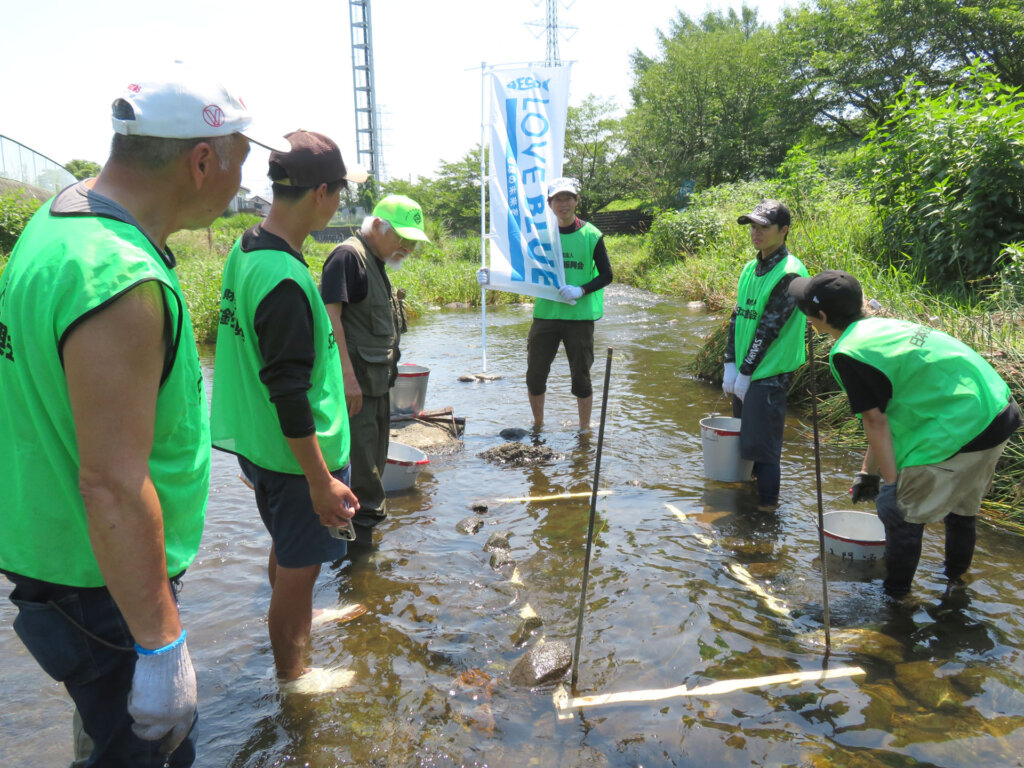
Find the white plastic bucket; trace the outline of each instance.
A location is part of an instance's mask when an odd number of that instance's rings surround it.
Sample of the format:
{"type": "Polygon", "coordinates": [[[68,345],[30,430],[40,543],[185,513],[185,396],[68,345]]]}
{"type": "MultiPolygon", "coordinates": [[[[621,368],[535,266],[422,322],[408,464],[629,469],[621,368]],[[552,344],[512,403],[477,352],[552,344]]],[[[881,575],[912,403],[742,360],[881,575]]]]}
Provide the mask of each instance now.
{"type": "Polygon", "coordinates": [[[740,457],[739,435],[741,422],[739,418],[723,416],[710,416],[700,420],[705,476],[710,479],[725,482],[742,482],[750,479],[753,465],[752,460],[745,460],[740,457]]]}
{"type": "Polygon", "coordinates": [[[403,491],[412,487],[419,473],[429,462],[426,454],[414,447],[392,441],[389,445],[387,461],[382,478],[383,487],[385,492],[403,491]]]}
{"type": "Polygon", "coordinates": [[[416,416],[424,409],[429,373],[428,367],[410,363],[398,364],[398,373],[396,381],[390,391],[390,415],[393,417],[397,415],[416,416]]]}
{"type": "Polygon", "coordinates": [[[824,513],[823,518],[825,548],[827,552],[844,560],[875,562],[884,559],[885,533],[883,524],[874,513],[845,510],[824,513]]]}

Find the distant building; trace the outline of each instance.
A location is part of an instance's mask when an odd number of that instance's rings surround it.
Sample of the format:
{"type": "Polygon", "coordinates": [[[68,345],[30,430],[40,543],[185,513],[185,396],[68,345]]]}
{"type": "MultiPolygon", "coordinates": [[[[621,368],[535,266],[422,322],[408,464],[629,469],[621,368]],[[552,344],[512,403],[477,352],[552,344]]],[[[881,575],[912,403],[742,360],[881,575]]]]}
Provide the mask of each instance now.
{"type": "Polygon", "coordinates": [[[260,196],[256,195],[246,199],[243,206],[239,211],[247,213],[254,213],[265,218],[271,207],[271,202],[260,196]]]}
{"type": "Polygon", "coordinates": [[[230,213],[235,214],[244,211],[246,203],[246,200],[250,191],[247,187],[241,186],[230,203],[228,209],[230,213]]]}

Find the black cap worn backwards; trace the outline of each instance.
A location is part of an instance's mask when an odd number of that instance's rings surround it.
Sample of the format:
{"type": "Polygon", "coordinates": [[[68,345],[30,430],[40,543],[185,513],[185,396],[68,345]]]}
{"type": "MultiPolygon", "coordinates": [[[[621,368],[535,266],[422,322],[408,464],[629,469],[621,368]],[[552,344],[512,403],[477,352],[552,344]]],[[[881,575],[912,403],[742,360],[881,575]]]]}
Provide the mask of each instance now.
{"type": "Polygon", "coordinates": [[[825,270],[812,277],[796,277],[790,283],[788,289],[789,294],[796,298],[798,307],[807,315],[817,317],[819,312],[825,312],[828,321],[834,325],[857,317],[862,313],[863,293],[859,282],[851,274],[838,270],[825,270]]]}

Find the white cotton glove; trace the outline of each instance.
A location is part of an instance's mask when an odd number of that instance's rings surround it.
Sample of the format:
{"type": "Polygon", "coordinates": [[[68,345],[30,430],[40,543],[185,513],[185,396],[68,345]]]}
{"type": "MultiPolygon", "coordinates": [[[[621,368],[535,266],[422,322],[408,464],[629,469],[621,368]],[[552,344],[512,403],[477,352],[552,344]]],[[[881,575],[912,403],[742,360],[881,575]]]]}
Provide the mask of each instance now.
{"type": "Polygon", "coordinates": [[[568,301],[574,302],[583,296],[583,290],[580,286],[566,285],[559,288],[559,294],[568,301]]]}
{"type": "Polygon", "coordinates": [[[729,395],[734,393],[734,387],[738,373],[737,365],[733,362],[725,362],[722,384],[722,390],[724,395],[729,395]]]}
{"type": "Polygon", "coordinates": [[[752,381],[748,375],[738,374],[734,383],[733,392],[736,397],[743,401],[752,381]]]}
{"type": "Polygon", "coordinates": [[[134,722],[131,728],[138,737],[151,741],[162,740],[161,750],[168,754],[174,751],[189,734],[197,707],[197,688],[195,672],[188,652],[184,630],[179,640],[155,652],[146,650],[136,645],[138,655],[128,701],[128,711],[134,722]]]}
{"type": "Polygon", "coordinates": [[[489,276],[489,268],[479,268],[476,273],[478,284],[482,286],[488,285],[490,281],[489,276]]]}

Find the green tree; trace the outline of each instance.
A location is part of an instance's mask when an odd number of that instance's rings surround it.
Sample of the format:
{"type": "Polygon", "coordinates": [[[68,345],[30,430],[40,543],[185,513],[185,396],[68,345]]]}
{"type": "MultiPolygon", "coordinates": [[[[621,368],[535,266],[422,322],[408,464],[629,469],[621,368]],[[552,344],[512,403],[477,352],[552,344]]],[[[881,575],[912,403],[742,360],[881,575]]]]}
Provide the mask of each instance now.
{"type": "Polygon", "coordinates": [[[436,176],[427,182],[423,200],[418,200],[425,209],[425,213],[436,218],[446,231],[461,234],[478,233],[480,228],[480,149],[478,144],[457,161],[441,161],[436,176]]]}
{"type": "Polygon", "coordinates": [[[613,102],[601,99],[590,93],[579,107],[568,107],[563,166],[563,175],[577,179],[581,186],[578,214],[585,220],[622,196],[622,181],[619,161],[625,150],[620,121],[614,117],[615,106],[613,102]]]}
{"type": "Polygon", "coordinates": [[[682,183],[691,181],[699,188],[768,174],[784,157],[810,119],[814,105],[796,97],[801,85],[792,76],[789,60],[774,29],[757,21],[757,11],[744,6],[739,14],[734,11],[707,13],[697,22],[680,13],[660,42],[661,58],[652,59],[637,51],[632,58],[636,82],[631,93],[635,105],[625,119],[629,166],[636,194],[674,208],[679,202],[682,183]]]}
{"type": "Polygon", "coordinates": [[[817,106],[817,121],[853,138],[861,138],[872,125],[886,118],[886,108],[902,89],[905,79],[912,76],[926,92],[938,93],[950,85],[964,67],[977,58],[993,64],[996,73],[1009,85],[1024,85],[1024,17],[1021,0],[814,0],[814,4],[785,12],[780,28],[785,49],[791,53],[793,73],[804,85],[801,96],[817,106]]]}
{"type": "Polygon", "coordinates": [[[94,162],[81,159],[72,159],[64,166],[76,179],[80,180],[97,176],[101,170],[101,166],[94,162]]]}
{"type": "Polygon", "coordinates": [[[960,81],[938,95],[930,95],[919,81],[909,80],[889,111],[889,117],[868,134],[862,154],[866,184],[882,218],[891,258],[905,261],[910,268],[944,286],[965,286],[965,282],[996,272],[999,255],[1005,245],[1024,240],[1024,91],[1004,85],[988,67],[971,67],[960,81]]]}

